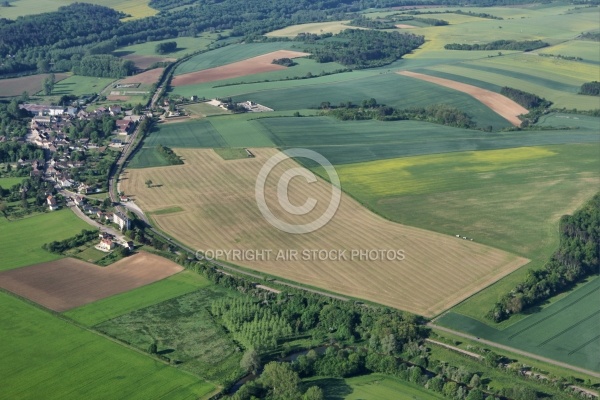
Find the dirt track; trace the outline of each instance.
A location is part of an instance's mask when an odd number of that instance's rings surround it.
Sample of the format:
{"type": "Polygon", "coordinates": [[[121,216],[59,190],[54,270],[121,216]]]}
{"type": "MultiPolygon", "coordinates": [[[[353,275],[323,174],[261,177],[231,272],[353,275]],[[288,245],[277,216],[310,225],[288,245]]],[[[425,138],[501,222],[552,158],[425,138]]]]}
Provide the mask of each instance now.
{"type": "Polygon", "coordinates": [[[303,57],[310,54],[307,53],[285,50],[281,50],[273,52],[241,61],[217,67],[180,75],[174,77],[172,81],[172,86],[182,86],[240,77],[248,75],[285,69],[286,67],[272,63],[273,59],[303,57]]]}
{"type": "Polygon", "coordinates": [[[33,301],[55,311],[61,312],[74,308],[166,278],[182,270],[180,266],[168,260],[152,254],[141,252],[106,267],[102,267],[72,258],[68,258],[7,271],[0,273],[0,287],[33,301]]]}
{"type": "Polygon", "coordinates": [[[423,80],[443,86],[466,93],[477,99],[492,110],[507,120],[515,126],[520,126],[521,122],[517,115],[528,113],[528,110],[512,100],[500,94],[471,85],[433,76],[409,71],[399,71],[398,74],[423,80]]]}

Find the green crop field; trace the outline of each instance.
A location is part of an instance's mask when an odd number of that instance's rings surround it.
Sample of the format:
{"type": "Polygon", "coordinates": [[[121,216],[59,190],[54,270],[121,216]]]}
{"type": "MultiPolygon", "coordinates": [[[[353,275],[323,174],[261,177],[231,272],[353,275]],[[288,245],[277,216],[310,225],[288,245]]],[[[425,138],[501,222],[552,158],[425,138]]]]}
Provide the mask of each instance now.
{"type": "Polygon", "coordinates": [[[132,159],[128,162],[127,167],[130,168],[144,168],[153,167],[166,166],[170,165],[168,161],[157,151],[156,147],[143,147],[138,149],[132,159]]]}
{"type": "MultiPolygon", "coordinates": [[[[507,121],[467,94],[430,83],[395,74],[379,74],[357,79],[341,81],[334,80],[328,83],[322,78],[294,81],[304,83],[299,85],[284,85],[277,89],[278,82],[252,85],[239,85],[216,88],[220,93],[220,97],[234,97],[234,101],[242,101],[251,100],[277,110],[291,110],[311,108],[318,108],[322,102],[328,101],[332,104],[350,101],[357,104],[365,99],[374,98],[380,103],[399,108],[419,107],[439,103],[448,104],[468,112],[481,127],[491,126],[495,129],[505,128],[511,125],[507,121]],[[249,88],[256,91],[246,92],[249,88]]],[[[341,76],[352,74],[337,74],[341,76]]]]}
{"type": "Polygon", "coordinates": [[[107,256],[105,252],[98,250],[92,246],[77,253],[71,254],[69,251],[68,256],[74,255],[73,256],[85,261],[89,262],[94,263],[107,256]]]}
{"type": "Polygon", "coordinates": [[[168,57],[179,58],[187,54],[191,54],[198,51],[206,49],[212,43],[216,40],[216,35],[207,33],[199,35],[198,37],[180,37],[158,41],[153,41],[119,48],[116,53],[120,56],[131,54],[146,56],[168,57]],[[165,54],[160,54],[156,53],[156,45],[165,42],[170,42],[172,41],[177,42],[177,49],[173,52],[165,54]]]}
{"type": "Polygon", "coordinates": [[[154,341],[158,341],[158,351],[170,358],[180,362],[178,368],[196,374],[213,381],[219,381],[238,372],[241,353],[236,351],[237,346],[223,328],[214,322],[208,311],[213,300],[225,297],[236,296],[236,292],[215,285],[211,285],[182,296],[114,318],[96,326],[98,330],[143,350],[147,349],[154,341]]]}
{"type": "MultiPolygon", "coordinates": [[[[310,118],[266,118],[254,121],[263,125],[270,138],[275,145],[282,148],[303,147],[312,149],[322,154],[335,165],[427,154],[455,152],[474,150],[487,150],[528,146],[574,143],[598,143],[600,138],[597,130],[580,129],[567,131],[531,131],[492,133],[454,128],[416,121],[396,121],[392,122],[372,121],[341,121],[328,117],[312,117],[310,118]]],[[[598,119],[590,116],[592,123],[598,119]]]]}
{"type": "MultiPolygon", "coordinates": [[[[59,7],[71,4],[79,0],[10,0],[11,7],[0,7],[0,18],[5,18],[14,19],[20,16],[30,15],[56,11],[59,7]]],[[[97,4],[112,8],[116,10],[132,16],[131,18],[127,18],[124,20],[142,18],[154,15],[159,12],[148,5],[150,0],[88,0],[87,3],[97,4]]]]}
{"type": "Polygon", "coordinates": [[[37,215],[14,221],[8,221],[4,218],[0,218],[0,253],[2,257],[0,264],[0,270],[6,270],[61,258],[59,255],[45,251],[40,247],[47,242],[62,240],[71,237],[78,233],[83,229],[90,229],[90,226],[81,220],[70,210],[61,210],[43,214],[37,215]]]}
{"type": "Polygon", "coordinates": [[[466,152],[409,157],[338,166],[337,170],[344,190],[372,209],[391,220],[452,235],[466,236],[479,242],[533,259],[547,257],[558,245],[557,224],[560,216],[571,211],[594,194],[600,181],[600,161],[597,144],[516,148],[488,151],[466,152]]]}
{"type": "Polygon", "coordinates": [[[206,117],[216,115],[226,115],[231,114],[231,112],[222,108],[206,103],[200,102],[202,103],[198,103],[188,104],[181,106],[182,109],[191,114],[201,117],[206,117]]]}
{"type": "Polygon", "coordinates": [[[598,47],[597,42],[580,40],[573,40],[565,42],[556,45],[538,50],[537,52],[541,54],[552,54],[556,56],[559,55],[573,57],[578,57],[582,58],[584,62],[592,62],[597,64],[600,63],[600,52],[598,52],[598,47]]]}
{"type": "Polygon", "coordinates": [[[248,158],[248,154],[244,148],[215,148],[214,150],[219,156],[225,160],[230,160],[243,159],[248,158]]]}
{"type": "Polygon", "coordinates": [[[207,286],[210,284],[205,278],[200,275],[190,271],[184,271],[160,281],[123,293],[103,299],[69,311],[63,314],[70,318],[86,326],[92,326],[127,313],[159,303],[185,294],[207,286]]]}
{"type": "Polygon", "coordinates": [[[300,52],[302,47],[299,43],[289,42],[274,42],[272,43],[260,43],[238,44],[233,44],[204,53],[195,56],[178,66],[174,74],[178,75],[216,67],[254,57],[279,50],[284,50],[294,49],[300,52]]]}
{"type": "Polygon", "coordinates": [[[562,299],[516,323],[503,330],[498,330],[466,316],[451,312],[440,318],[437,323],[444,326],[462,331],[536,354],[551,358],[595,371],[600,373],[600,361],[597,356],[600,351],[600,342],[597,328],[600,321],[600,311],[598,311],[598,297],[600,293],[600,278],[594,277],[586,284],[581,286],[562,299]]]}
{"type": "Polygon", "coordinates": [[[166,396],[179,399],[195,399],[206,396],[215,389],[213,385],[109,340],[89,331],[82,329],[55,317],[49,313],[4,293],[0,293],[0,332],[2,339],[0,345],[3,361],[0,365],[0,373],[3,378],[2,397],[9,398],[79,399],[107,398],[156,399],[166,396]]]}
{"type": "Polygon", "coordinates": [[[341,378],[318,378],[306,379],[303,383],[306,387],[317,385],[323,390],[324,398],[328,400],[339,400],[344,399],[349,400],[372,399],[422,400],[444,399],[443,395],[425,389],[417,385],[399,379],[394,377],[381,374],[371,374],[362,376],[343,379],[341,378]]]}
{"type": "Polygon", "coordinates": [[[116,80],[112,78],[101,78],[81,76],[74,75],[56,83],[52,92],[52,96],[75,95],[79,96],[82,95],[95,93],[99,93],[116,80]]]}

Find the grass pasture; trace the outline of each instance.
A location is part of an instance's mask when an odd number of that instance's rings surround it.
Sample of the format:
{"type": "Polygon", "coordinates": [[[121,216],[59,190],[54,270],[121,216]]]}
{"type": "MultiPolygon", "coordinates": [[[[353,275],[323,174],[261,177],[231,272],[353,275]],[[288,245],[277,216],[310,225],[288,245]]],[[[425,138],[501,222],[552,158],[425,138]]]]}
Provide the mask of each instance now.
{"type": "MultiPolygon", "coordinates": [[[[30,15],[56,11],[59,7],[68,5],[77,2],[77,0],[10,0],[11,7],[4,7],[0,8],[0,17],[11,19],[15,19],[20,16],[30,15]]],[[[86,2],[112,8],[132,16],[124,19],[125,20],[142,18],[155,15],[158,11],[149,6],[149,0],[88,0],[86,2]]]]}
{"type": "Polygon", "coordinates": [[[206,103],[195,103],[191,104],[187,104],[180,107],[191,114],[202,118],[215,115],[226,115],[231,114],[231,112],[222,108],[206,103]]]}
{"type": "Polygon", "coordinates": [[[159,41],[153,41],[119,48],[114,54],[120,56],[128,55],[149,56],[160,57],[179,58],[187,54],[189,54],[205,49],[216,40],[216,35],[205,33],[195,37],[179,37],[172,39],[167,39],[159,41]],[[159,43],[176,41],[178,45],[176,51],[166,54],[160,54],[156,53],[156,47],[159,43]]]}
{"type": "Polygon", "coordinates": [[[99,93],[116,80],[112,78],[104,78],[90,77],[73,75],[55,84],[52,96],[73,95],[77,95],[77,96],[95,93],[99,93]]]}
{"type": "Polygon", "coordinates": [[[293,42],[274,42],[270,43],[233,44],[212,50],[209,52],[197,55],[178,66],[174,75],[179,75],[217,67],[254,57],[280,50],[302,50],[298,44],[293,42]]]}
{"type": "Polygon", "coordinates": [[[375,399],[419,400],[426,400],[443,399],[443,395],[425,389],[417,385],[387,375],[379,374],[371,374],[344,379],[340,378],[316,378],[306,379],[303,383],[307,386],[317,385],[323,390],[324,398],[328,400],[339,400],[343,399],[350,400],[375,399]]]}
{"type": "Polygon", "coordinates": [[[533,313],[503,330],[498,330],[471,318],[451,311],[436,321],[440,325],[459,330],[503,344],[594,371],[600,372],[600,362],[597,355],[600,351],[600,345],[597,327],[600,322],[600,313],[597,306],[600,293],[600,279],[595,277],[566,296],[538,312],[533,313]]]}
{"type": "Polygon", "coordinates": [[[123,293],[112,296],[68,311],[62,314],[86,326],[93,326],[103,322],[134,311],[140,309],[177,297],[204,287],[208,286],[209,282],[200,275],[189,271],[183,271],[179,273],[160,281],[123,293]]]}
{"type": "Polygon", "coordinates": [[[23,177],[9,177],[7,178],[0,178],[0,186],[4,189],[9,189],[13,186],[21,183],[25,178],[23,177]]]}
{"type": "Polygon", "coordinates": [[[213,385],[148,357],[53,316],[46,312],[4,293],[0,293],[0,334],[3,339],[0,344],[3,360],[0,366],[0,373],[3,378],[2,396],[8,398],[81,399],[121,398],[136,399],[158,399],[166,396],[181,399],[192,399],[205,398],[215,389],[213,385]]]}
{"type": "Polygon", "coordinates": [[[598,64],[600,63],[600,54],[597,50],[597,42],[578,40],[573,40],[565,42],[553,46],[540,49],[537,52],[541,54],[549,54],[583,58],[583,62],[592,62],[598,64]]]}
{"type": "Polygon", "coordinates": [[[60,259],[60,255],[48,252],[40,248],[43,244],[53,241],[63,240],[78,234],[83,229],[90,229],[90,226],[81,220],[70,210],[65,209],[44,214],[27,217],[23,219],[8,222],[5,218],[0,218],[0,253],[2,257],[0,264],[0,270],[7,270],[33,264],[60,259]]]}
{"type": "MultiPolygon", "coordinates": [[[[36,75],[27,76],[18,78],[2,79],[0,81],[0,98],[5,97],[11,97],[20,96],[25,90],[30,95],[40,92],[43,88],[44,81],[50,74],[38,74],[36,75]]],[[[66,74],[60,73],[55,75],[57,83],[55,86],[60,85],[60,82],[69,76],[66,74]]]]}
{"type": "MultiPolygon", "coordinates": [[[[370,263],[367,270],[358,255],[339,260],[291,259],[282,264],[273,257],[265,261],[245,260],[239,263],[243,266],[327,290],[373,301],[424,315],[434,315],[525,263],[525,259],[478,244],[390,222],[370,212],[349,197],[343,195],[340,207],[331,221],[317,231],[302,235],[285,234],[270,225],[260,213],[255,201],[255,181],[261,166],[278,151],[271,148],[251,148],[255,158],[225,161],[211,149],[175,149],[186,161],[185,165],[131,170],[121,185],[125,192],[135,197],[137,203],[148,213],[177,205],[185,211],[163,215],[152,215],[157,226],[188,246],[198,249],[283,249],[352,249],[356,251],[406,249],[406,259],[401,261],[394,257],[381,257],[370,263]],[[149,178],[161,186],[148,188],[143,184],[149,178]]],[[[274,206],[274,213],[289,222],[301,223],[323,213],[331,195],[331,186],[320,179],[314,185],[303,181],[290,185],[290,196],[294,204],[302,204],[308,195],[318,200],[315,210],[304,216],[290,216],[277,209],[276,193],[277,179],[284,169],[298,166],[289,160],[279,164],[269,176],[266,188],[269,207],[274,206]]]]}
{"type": "Polygon", "coordinates": [[[218,324],[214,322],[209,312],[211,302],[219,298],[235,296],[236,292],[214,285],[206,284],[193,292],[125,314],[97,325],[98,330],[132,345],[144,352],[154,341],[158,341],[158,353],[179,361],[178,368],[195,374],[212,381],[219,381],[238,372],[241,353],[236,351],[237,346],[218,324]]]}

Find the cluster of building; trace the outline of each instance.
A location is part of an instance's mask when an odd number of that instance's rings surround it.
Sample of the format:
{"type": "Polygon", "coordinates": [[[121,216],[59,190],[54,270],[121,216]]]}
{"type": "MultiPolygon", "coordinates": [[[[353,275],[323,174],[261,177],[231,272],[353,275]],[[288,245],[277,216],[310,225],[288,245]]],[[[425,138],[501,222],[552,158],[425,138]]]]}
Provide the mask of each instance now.
{"type": "Polygon", "coordinates": [[[114,236],[109,233],[105,232],[101,232],[99,235],[100,240],[99,244],[94,247],[100,251],[109,252],[115,249],[119,243],[123,247],[127,248],[129,250],[134,250],[134,243],[131,241],[123,241],[119,242],[114,236]]]}
{"type": "Polygon", "coordinates": [[[75,206],[77,207],[85,214],[96,217],[98,221],[106,223],[113,223],[117,225],[120,230],[126,229],[130,229],[130,219],[125,215],[119,212],[104,212],[98,207],[89,204],[86,198],[82,196],[77,195],[71,199],[75,206]]]}

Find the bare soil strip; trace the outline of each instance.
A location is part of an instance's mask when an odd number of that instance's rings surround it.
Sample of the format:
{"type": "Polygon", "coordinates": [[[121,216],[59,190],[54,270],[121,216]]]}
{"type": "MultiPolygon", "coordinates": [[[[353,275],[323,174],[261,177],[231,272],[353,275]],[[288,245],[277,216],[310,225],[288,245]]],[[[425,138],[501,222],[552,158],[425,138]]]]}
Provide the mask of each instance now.
{"type": "Polygon", "coordinates": [[[415,28],[417,27],[413,25],[403,24],[395,24],[396,28],[403,29],[410,29],[415,28]]]}
{"type": "Polygon", "coordinates": [[[72,258],[68,258],[7,271],[0,273],[0,287],[55,311],[61,312],[146,285],[168,277],[184,269],[180,266],[159,256],[143,252],[134,255],[121,260],[107,267],[102,267],[72,258]]]}
{"type": "Polygon", "coordinates": [[[248,75],[285,69],[287,67],[271,63],[274,59],[287,58],[295,58],[308,56],[310,54],[301,52],[285,50],[281,50],[273,52],[241,61],[217,67],[180,75],[174,77],[171,84],[173,86],[182,86],[240,77],[248,75]]]}
{"type": "MultiPolygon", "coordinates": [[[[344,295],[368,300],[427,316],[434,316],[525,264],[528,260],[500,250],[469,241],[391,222],[376,215],[348,196],[342,195],[341,204],[331,221],[316,231],[305,234],[290,234],[279,231],[268,223],[258,209],[255,198],[255,183],[261,166],[279,150],[270,148],[251,149],[254,158],[225,161],[211,149],[175,149],[176,153],[184,158],[185,165],[130,170],[121,185],[145,211],[150,212],[178,205],[183,211],[176,213],[152,216],[158,227],[195,250],[239,250],[245,252],[241,259],[228,258],[232,263],[344,295]],[[149,189],[143,182],[151,178],[157,185],[149,189]],[[262,251],[270,256],[252,259],[262,251]],[[402,249],[403,257],[397,256],[402,249]]],[[[294,160],[285,160],[273,169],[267,178],[265,194],[269,208],[279,218],[293,224],[307,224],[323,214],[331,197],[331,185],[322,179],[310,184],[303,178],[293,179],[288,189],[290,203],[299,207],[311,198],[318,200],[314,209],[305,215],[291,215],[283,210],[277,199],[278,181],[285,171],[300,167],[294,160]]]]}
{"type": "Polygon", "coordinates": [[[148,84],[150,85],[157,82],[161,76],[165,68],[156,68],[136,75],[130,76],[117,82],[121,84],[137,83],[144,84],[148,84]]]}
{"type": "Polygon", "coordinates": [[[522,121],[517,116],[528,113],[528,110],[512,100],[500,94],[471,85],[433,76],[409,71],[398,71],[397,73],[403,75],[423,80],[466,93],[477,99],[492,110],[507,120],[515,126],[520,126],[522,121]]]}

